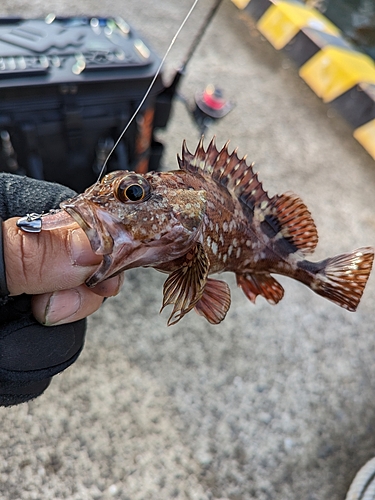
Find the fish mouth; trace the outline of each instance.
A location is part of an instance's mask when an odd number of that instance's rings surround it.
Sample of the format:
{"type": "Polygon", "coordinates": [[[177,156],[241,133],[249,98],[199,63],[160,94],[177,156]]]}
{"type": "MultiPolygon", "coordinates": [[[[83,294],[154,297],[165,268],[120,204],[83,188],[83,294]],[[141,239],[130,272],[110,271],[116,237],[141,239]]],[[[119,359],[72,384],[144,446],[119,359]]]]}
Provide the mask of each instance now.
{"type": "Polygon", "coordinates": [[[102,237],[100,229],[104,230],[101,225],[91,210],[85,210],[85,216],[83,216],[74,204],[61,203],[61,207],[74,219],[85,233],[90,243],[92,250],[97,254],[103,255],[111,253],[113,246],[113,240],[109,234],[104,237],[104,231],[102,237]],[[91,226],[87,221],[88,218],[91,222],[91,226]],[[95,229],[96,226],[99,229],[95,229]]]}
{"type": "Polygon", "coordinates": [[[89,226],[87,222],[83,218],[79,212],[75,210],[72,206],[61,204],[62,208],[74,219],[85,232],[86,233],[89,231],[93,231],[93,228],[89,226]]]}

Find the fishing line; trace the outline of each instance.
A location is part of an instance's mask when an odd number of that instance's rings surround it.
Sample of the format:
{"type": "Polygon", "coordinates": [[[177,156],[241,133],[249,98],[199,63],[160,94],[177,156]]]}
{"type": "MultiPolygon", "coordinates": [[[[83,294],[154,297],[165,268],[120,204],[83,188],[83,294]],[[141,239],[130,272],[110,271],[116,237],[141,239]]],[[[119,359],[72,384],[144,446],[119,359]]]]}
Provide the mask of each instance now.
{"type": "Polygon", "coordinates": [[[98,177],[97,184],[101,178],[105,171],[108,161],[110,158],[126,132],[136,117],[151,91],[159,75],[167,57],[176,40],[180,33],[193,11],[197,4],[199,0],[194,0],[192,5],[171,41],[161,61],[151,82],[142,99],[136,109],[108,154],[104,162],[98,177]]]}

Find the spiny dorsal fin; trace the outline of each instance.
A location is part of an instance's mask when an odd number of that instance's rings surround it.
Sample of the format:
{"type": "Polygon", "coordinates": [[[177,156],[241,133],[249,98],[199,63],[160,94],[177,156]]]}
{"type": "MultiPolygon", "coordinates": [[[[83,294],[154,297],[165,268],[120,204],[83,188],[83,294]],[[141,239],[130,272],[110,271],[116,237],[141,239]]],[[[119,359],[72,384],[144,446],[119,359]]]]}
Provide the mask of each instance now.
{"type": "Polygon", "coordinates": [[[259,205],[264,201],[271,201],[267,194],[264,190],[257,174],[253,172],[252,165],[246,164],[246,156],[240,159],[237,153],[237,148],[230,154],[228,149],[229,143],[228,141],[220,151],[216,148],[214,137],[205,151],[202,137],[198,145],[194,154],[189,152],[184,141],[182,148],[182,158],[178,157],[178,161],[180,169],[193,173],[198,173],[203,176],[210,177],[233,193],[239,200],[253,210],[255,206],[259,205]]]}
{"type": "Polygon", "coordinates": [[[318,236],[315,224],[307,207],[299,197],[293,193],[287,193],[274,196],[271,200],[268,211],[269,215],[265,217],[269,224],[274,223],[274,227],[279,228],[277,235],[279,239],[284,238],[290,242],[305,255],[314,252],[318,242],[318,236]]]}
{"type": "MultiPolygon", "coordinates": [[[[237,154],[237,150],[229,153],[227,142],[220,151],[216,148],[214,137],[205,151],[202,137],[194,154],[189,152],[184,140],[182,150],[182,159],[178,158],[180,169],[193,173],[198,173],[203,176],[211,178],[234,194],[241,202],[253,212],[257,209],[262,228],[268,237],[275,240],[279,246],[287,242],[305,254],[312,253],[317,245],[318,239],[317,231],[310,213],[305,205],[299,197],[290,193],[275,196],[270,198],[253,170],[253,165],[247,165],[245,156],[241,160],[237,154]]],[[[290,245],[286,252],[290,253],[290,245]]]]}

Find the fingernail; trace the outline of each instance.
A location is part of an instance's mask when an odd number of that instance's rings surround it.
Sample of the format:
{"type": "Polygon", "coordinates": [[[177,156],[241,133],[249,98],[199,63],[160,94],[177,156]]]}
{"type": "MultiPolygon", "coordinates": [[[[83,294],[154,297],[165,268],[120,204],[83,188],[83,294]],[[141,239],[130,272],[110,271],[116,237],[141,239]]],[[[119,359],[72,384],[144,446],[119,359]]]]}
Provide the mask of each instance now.
{"type": "Polygon", "coordinates": [[[70,254],[73,265],[84,266],[89,266],[95,264],[98,260],[92,250],[88,239],[83,231],[79,229],[76,229],[71,232],[69,236],[70,244],[70,254]]]}
{"type": "Polygon", "coordinates": [[[114,295],[117,295],[119,293],[124,282],[125,275],[123,271],[122,273],[118,275],[118,286],[116,291],[114,295]]]}
{"type": "Polygon", "coordinates": [[[56,325],[64,322],[78,311],[81,305],[81,297],[78,291],[74,290],[61,290],[53,293],[48,301],[45,312],[45,318],[44,325],[49,326],[56,325]]]}
{"type": "Polygon", "coordinates": [[[104,297],[114,296],[118,294],[124,281],[124,273],[121,273],[120,275],[110,278],[96,285],[94,289],[95,293],[104,297]]]}

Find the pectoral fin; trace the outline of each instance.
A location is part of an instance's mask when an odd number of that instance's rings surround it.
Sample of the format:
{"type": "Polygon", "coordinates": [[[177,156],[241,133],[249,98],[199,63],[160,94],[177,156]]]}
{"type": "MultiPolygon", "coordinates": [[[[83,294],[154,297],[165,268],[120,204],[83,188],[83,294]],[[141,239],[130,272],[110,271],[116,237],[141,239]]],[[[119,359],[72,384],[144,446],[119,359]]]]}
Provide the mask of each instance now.
{"type": "Polygon", "coordinates": [[[170,274],[163,287],[163,302],[161,310],[166,306],[170,304],[174,304],[173,310],[168,322],[168,326],[172,325],[176,323],[195,306],[202,296],[206,282],[210,263],[206,254],[201,244],[197,243],[185,256],[185,261],[182,267],[170,274]]]}
{"type": "Polygon", "coordinates": [[[231,303],[230,289],[226,282],[219,280],[208,278],[205,285],[203,294],[199,301],[196,304],[194,308],[196,312],[204,317],[212,324],[218,324],[224,320],[231,303]]]}

